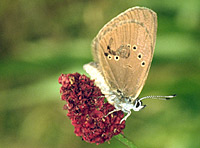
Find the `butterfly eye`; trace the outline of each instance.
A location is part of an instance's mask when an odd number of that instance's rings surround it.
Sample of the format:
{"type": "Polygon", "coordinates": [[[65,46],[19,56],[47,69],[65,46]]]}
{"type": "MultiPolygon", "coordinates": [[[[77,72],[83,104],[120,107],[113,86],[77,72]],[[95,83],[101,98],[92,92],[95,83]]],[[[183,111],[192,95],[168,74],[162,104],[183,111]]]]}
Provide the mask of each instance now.
{"type": "Polygon", "coordinates": [[[142,67],[144,67],[146,63],[144,62],[146,61],[142,61],[141,64],[142,67]]]}
{"type": "Polygon", "coordinates": [[[115,61],[118,61],[119,60],[119,56],[114,56],[115,61]]]}
{"type": "Polygon", "coordinates": [[[141,104],[141,102],[139,101],[137,101],[136,106],[137,109],[141,104]]]}

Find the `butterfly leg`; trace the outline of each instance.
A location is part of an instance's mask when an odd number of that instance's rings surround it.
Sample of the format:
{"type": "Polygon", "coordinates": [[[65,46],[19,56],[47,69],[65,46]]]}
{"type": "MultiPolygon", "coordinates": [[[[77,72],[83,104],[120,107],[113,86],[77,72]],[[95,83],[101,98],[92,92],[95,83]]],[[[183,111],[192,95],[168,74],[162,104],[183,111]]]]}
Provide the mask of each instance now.
{"type": "Polygon", "coordinates": [[[131,111],[125,110],[122,111],[128,114],[120,121],[120,125],[124,120],[125,122],[127,118],[131,115],[131,111]]]}
{"type": "Polygon", "coordinates": [[[111,114],[115,112],[120,111],[120,109],[115,109],[111,111],[104,117],[106,117],[111,114]]]}

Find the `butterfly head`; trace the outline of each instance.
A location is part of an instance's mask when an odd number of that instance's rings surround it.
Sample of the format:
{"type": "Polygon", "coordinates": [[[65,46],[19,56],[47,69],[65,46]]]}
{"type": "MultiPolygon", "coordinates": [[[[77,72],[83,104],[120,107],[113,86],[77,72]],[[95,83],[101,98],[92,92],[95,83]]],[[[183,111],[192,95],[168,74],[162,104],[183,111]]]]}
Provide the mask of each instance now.
{"type": "Polygon", "coordinates": [[[146,106],[145,104],[144,106],[141,100],[137,98],[133,103],[133,108],[131,108],[135,111],[140,111],[140,110],[145,108],[146,106]]]}
{"type": "Polygon", "coordinates": [[[134,111],[139,111],[145,107],[147,105],[143,105],[142,101],[140,100],[142,99],[136,98],[136,99],[130,96],[131,97],[125,97],[122,92],[117,91],[119,92],[115,93],[114,97],[113,101],[114,99],[114,105],[116,109],[117,107],[117,110],[121,110],[126,113],[130,112],[133,108],[134,111]]]}

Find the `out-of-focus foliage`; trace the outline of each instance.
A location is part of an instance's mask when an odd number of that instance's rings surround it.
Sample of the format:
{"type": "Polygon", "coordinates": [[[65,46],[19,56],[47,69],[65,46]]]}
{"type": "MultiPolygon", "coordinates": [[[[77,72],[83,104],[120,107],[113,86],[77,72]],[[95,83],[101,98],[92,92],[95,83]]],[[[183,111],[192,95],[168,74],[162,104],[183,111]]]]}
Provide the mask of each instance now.
{"type": "MultiPolygon", "coordinates": [[[[90,45],[93,38],[105,23],[123,11],[131,7],[138,6],[148,7],[158,13],[158,31],[157,40],[154,58],[147,82],[140,96],[151,95],[166,95],[177,93],[177,97],[171,101],[149,100],[143,101],[148,106],[140,112],[133,112],[127,121],[124,133],[127,138],[133,141],[138,147],[157,148],[187,148],[189,147],[196,148],[200,147],[199,136],[200,126],[200,98],[200,52],[199,48],[200,30],[200,0],[194,0],[187,1],[175,0],[162,1],[154,0],[138,0],[134,1],[128,0],[61,0],[36,0],[32,1],[24,0],[1,0],[0,5],[0,147],[72,147],[76,148],[85,147],[97,147],[96,145],[87,143],[83,141],[73,133],[73,128],[69,119],[65,116],[66,112],[62,110],[63,102],[60,101],[58,78],[61,73],[69,73],[76,72],[85,73],[82,68],[83,64],[91,61],[90,45]]],[[[110,142],[97,146],[102,148],[111,147],[122,147],[124,146],[113,138],[110,142]]]]}

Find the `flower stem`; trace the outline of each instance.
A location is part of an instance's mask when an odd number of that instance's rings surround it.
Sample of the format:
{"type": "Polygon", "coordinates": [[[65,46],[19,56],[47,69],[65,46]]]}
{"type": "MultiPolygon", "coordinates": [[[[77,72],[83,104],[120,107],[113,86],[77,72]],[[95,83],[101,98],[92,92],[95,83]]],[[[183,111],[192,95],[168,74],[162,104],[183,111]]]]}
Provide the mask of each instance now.
{"type": "Polygon", "coordinates": [[[121,134],[114,136],[116,139],[125,145],[129,148],[137,148],[134,144],[123,135],[121,134]]]}

